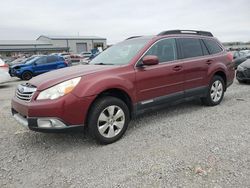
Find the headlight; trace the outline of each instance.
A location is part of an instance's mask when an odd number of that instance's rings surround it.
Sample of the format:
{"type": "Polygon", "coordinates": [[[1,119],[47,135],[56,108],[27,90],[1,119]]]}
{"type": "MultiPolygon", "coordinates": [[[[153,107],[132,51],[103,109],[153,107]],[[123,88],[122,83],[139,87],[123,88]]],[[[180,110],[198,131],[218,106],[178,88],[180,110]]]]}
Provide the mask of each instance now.
{"type": "Polygon", "coordinates": [[[244,71],[246,69],[240,65],[237,67],[238,72],[239,71],[244,71]]]}
{"type": "Polygon", "coordinates": [[[78,78],[71,79],[56,85],[50,88],[43,91],[38,95],[37,100],[52,99],[50,100],[56,99],[67,94],[71,92],[79,82],[81,79],[81,77],[76,77],[78,78]]]}

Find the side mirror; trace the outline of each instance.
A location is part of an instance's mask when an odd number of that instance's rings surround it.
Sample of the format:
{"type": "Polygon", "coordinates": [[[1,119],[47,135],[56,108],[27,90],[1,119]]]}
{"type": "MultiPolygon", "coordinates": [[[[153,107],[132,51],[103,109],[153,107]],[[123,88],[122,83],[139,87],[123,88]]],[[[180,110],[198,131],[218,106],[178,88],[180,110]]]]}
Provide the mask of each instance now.
{"type": "Polygon", "coordinates": [[[154,65],[155,65],[159,64],[159,60],[157,56],[152,55],[148,55],[144,57],[143,57],[142,61],[143,65],[149,66],[154,65]]]}
{"type": "Polygon", "coordinates": [[[38,64],[35,62],[32,64],[35,66],[38,64]]]}

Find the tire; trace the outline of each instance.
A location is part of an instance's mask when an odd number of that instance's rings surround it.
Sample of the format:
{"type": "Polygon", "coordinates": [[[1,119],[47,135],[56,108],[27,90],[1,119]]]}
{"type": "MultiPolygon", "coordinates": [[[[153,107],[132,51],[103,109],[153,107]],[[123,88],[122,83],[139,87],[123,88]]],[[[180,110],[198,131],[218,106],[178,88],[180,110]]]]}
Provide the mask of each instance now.
{"type": "Polygon", "coordinates": [[[121,100],[115,97],[107,96],[98,99],[93,104],[89,113],[88,123],[88,128],[90,133],[96,140],[98,142],[102,144],[109,144],[114,142],[120,139],[126,131],[130,118],[128,106],[121,100]]]}
{"type": "Polygon", "coordinates": [[[225,83],[222,77],[215,75],[212,79],[210,83],[206,97],[202,98],[201,99],[202,103],[208,106],[214,106],[220,104],[224,96],[225,86],[226,88],[225,83]]]}
{"type": "Polygon", "coordinates": [[[33,76],[31,72],[30,71],[26,71],[22,73],[21,78],[23,80],[30,80],[33,76]]]}

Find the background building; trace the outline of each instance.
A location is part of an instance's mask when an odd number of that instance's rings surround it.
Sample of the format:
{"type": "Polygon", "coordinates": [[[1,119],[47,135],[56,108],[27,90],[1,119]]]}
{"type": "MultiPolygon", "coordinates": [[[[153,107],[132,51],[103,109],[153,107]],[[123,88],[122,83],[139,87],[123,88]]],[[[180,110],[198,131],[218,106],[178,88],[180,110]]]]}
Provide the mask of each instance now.
{"type": "Polygon", "coordinates": [[[0,55],[4,57],[5,56],[14,56],[20,54],[20,53],[25,54],[25,53],[30,54],[38,54],[43,53],[43,54],[56,52],[61,51],[66,51],[70,50],[66,47],[62,47],[64,46],[59,47],[53,46],[53,44],[44,41],[30,40],[0,40],[0,55]]]}
{"type": "Polygon", "coordinates": [[[53,44],[53,46],[62,47],[68,48],[70,52],[76,53],[80,53],[84,51],[89,51],[94,48],[101,47],[104,49],[105,49],[107,45],[106,42],[106,38],[97,37],[93,36],[63,36],[65,37],[59,36],[48,36],[40,35],[42,36],[38,37],[37,41],[41,41],[47,43],[53,44]]]}
{"type": "Polygon", "coordinates": [[[67,52],[80,53],[86,51],[90,52],[93,48],[102,47],[104,50],[107,46],[106,42],[106,38],[97,37],[91,36],[69,36],[65,37],[55,36],[46,36],[42,35],[35,40],[0,40],[0,56],[4,57],[7,56],[15,56],[19,54],[46,54],[51,53],[69,51],[67,52]]]}

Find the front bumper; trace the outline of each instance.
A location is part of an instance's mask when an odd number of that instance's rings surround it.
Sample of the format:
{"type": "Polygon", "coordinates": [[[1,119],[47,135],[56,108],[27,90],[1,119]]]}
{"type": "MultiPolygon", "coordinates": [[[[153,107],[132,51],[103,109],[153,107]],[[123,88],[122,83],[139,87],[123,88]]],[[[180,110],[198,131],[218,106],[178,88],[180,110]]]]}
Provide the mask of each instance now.
{"type": "Polygon", "coordinates": [[[28,128],[35,131],[46,132],[58,132],[70,129],[78,128],[84,126],[85,118],[87,114],[89,107],[95,97],[87,97],[83,99],[79,98],[72,94],[69,94],[65,96],[55,100],[47,100],[41,101],[31,100],[31,102],[24,101],[17,98],[18,97],[13,97],[11,107],[12,105],[12,112],[13,116],[19,123],[28,128]]]}
{"type": "Polygon", "coordinates": [[[12,108],[12,114],[14,118],[20,124],[24,127],[34,131],[41,132],[51,132],[53,133],[58,132],[62,132],[69,131],[77,129],[82,129],[83,127],[83,125],[72,125],[70,126],[66,124],[61,120],[60,120],[57,118],[49,117],[35,118],[33,117],[31,118],[23,116],[14,110],[12,108]]]}
{"type": "Polygon", "coordinates": [[[9,71],[9,75],[12,77],[20,77],[20,71],[15,70],[17,69],[10,68],[9,71]]]}
{"type": "Polygon", "coordinates": [[[248,69],[243,70],[245,71],[241,71],[237,70],[236,75],[237,80],[244,81],[250,81],[250,70],[248,69]]]}

